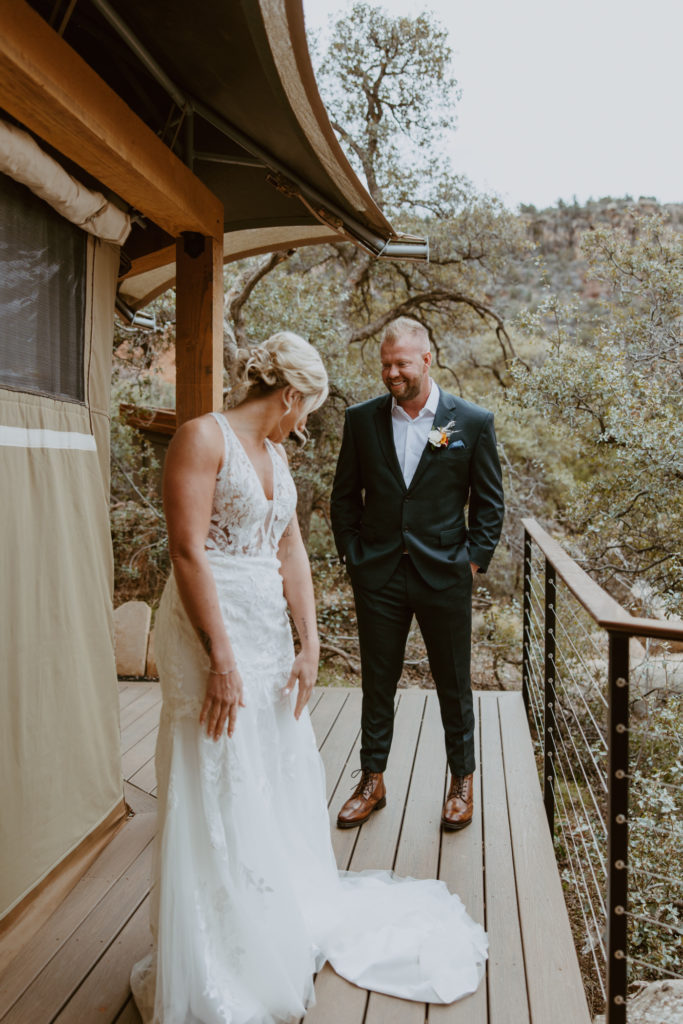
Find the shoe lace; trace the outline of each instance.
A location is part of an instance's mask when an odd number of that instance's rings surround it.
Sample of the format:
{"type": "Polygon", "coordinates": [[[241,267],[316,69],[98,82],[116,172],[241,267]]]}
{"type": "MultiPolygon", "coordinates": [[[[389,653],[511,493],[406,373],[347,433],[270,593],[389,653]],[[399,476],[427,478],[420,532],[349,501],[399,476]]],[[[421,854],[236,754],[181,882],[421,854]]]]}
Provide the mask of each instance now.
{"type": "Polygon", "coordinates": [[[373,778],[374,774],[369,768],[359,768],[351,773],[351,778],[356,778],[360,773],[361,777],[354,791],[353,795],[360,795],[367,799],[371,796],[374,788],[373,778]]]}
{"type": "Polygon", "coordinates": [[[464,797],[466,776],[453,776],[452,778],[450,796],[456,796],[461,799],[464,797]]]}

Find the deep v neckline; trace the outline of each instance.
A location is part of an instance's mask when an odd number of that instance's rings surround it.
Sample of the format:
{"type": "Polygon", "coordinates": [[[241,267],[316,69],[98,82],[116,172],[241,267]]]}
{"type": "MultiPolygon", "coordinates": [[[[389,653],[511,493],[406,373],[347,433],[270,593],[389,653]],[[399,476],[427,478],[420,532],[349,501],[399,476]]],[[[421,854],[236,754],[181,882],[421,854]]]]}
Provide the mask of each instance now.
{"type": "Polygon", "coordinates": [[[248,463],[257,481],[266,502],[270,504],[274,501],[276,484],[276,465],[274,455],[274,447],[271,441],[266,437],[265,444],[270,458],[272,473],[272,498],[267,497],[266,489],[251,458],[249,456],[235,429],[234,429],[225,413],[220,413],[223,419],[236,442],[243,456],[248,463]]]}

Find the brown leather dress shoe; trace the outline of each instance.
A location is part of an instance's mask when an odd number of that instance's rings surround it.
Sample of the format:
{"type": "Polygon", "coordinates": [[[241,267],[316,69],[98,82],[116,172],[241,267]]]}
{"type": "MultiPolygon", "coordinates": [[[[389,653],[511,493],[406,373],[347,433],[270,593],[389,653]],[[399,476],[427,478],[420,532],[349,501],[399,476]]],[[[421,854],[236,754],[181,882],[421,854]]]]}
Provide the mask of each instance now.
{"type": "Polygon", "coordinates": [[[382,773],[375,773],[366,768],[356,770],[361,772],[361,779],[351,796],[344,804],[338,813],[337,824],[338,828],[348,828],[357,827],[367,820],[372,812],[386,806],[386,792],[382,773]]]}
{"type": "Polygon", "coordinates": [[[450,789],[443,808],[441,822],[445,830],[453,831],[461,829],[470,824],[473,816],[473,774],[463,776],[452,776],[450,789]]]}

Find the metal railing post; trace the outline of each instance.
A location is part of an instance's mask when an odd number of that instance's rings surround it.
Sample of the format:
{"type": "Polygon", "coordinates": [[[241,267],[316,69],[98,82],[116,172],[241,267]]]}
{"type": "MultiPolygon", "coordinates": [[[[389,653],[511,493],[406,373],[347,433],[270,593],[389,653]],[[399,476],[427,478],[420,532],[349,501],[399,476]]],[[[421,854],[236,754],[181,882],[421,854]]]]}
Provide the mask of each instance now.
{"type": "Polygon", "coordinates": [[[530,708],[529,686],[531,642],[531,584],[532,562],[532,540],[525,527],[524,537],[523,584],[523,640],[522,663],[522,691],[524,706],[528,717],[530,708]]]}
{"type": "Polygon", "coordinates": [[[554,567],[546,557],[545,568],[544,681],[544,803],[551,836],[554,836],[555,796],[555,702],[556,698],[555,687],[555,642],[556,620],[556,575],[554,567]]]}
{"type": "Polygon", "coordinates": [[[629,638],[627,634],[609,632],[608,773],[608,882],[607,905],[607,991],[606,1024],[626,1024],[627,980],[628,820],[629,638]]]}

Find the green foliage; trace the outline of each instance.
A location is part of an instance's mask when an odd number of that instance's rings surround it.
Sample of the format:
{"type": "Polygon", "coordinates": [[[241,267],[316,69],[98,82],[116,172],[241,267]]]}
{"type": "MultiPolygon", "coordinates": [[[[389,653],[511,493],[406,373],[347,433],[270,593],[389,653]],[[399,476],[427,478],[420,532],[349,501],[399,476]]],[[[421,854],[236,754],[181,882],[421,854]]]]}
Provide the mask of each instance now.
{"type": "Polygon", "coordinates": [[[454,108],[459,96],[450,68],[451,56],[446,30],[431,15],[422,14],[414,18],[394,17],[365,3],[357,3],[347,15],[337,20],[327,52],[323,56],[318,75],[325,100],[342,143],[365,176],[370,194],[391,217],[400,218],[401,230],[430,238],[430,263],[416,263],[375,260],[359,250],[340,245],[328,249],[325,273],[335,279],[337,300],[335,318],[347,343],[364,343],[378,335],[386,322],[397,315],[411,315],[423,322],[430,333],[439,363],[451,358],[440,347],[481,334],[482,323],[495,332],[500,349],[491,369],[503,383],[505,361],[511,354],[502,318],[491,306],[496,278],[510,255],[527,251],[528,241],[516,218],[495,198],[478,195],[469,182],[455,173],[442,156],[442,134],[455,128],[454,108]]]}
{"type": "Polygon", "coordinates": [[[175,337],[175,305],[173,292],[154,301],[152,308],[157,320],[157,332],[135,330],[116,323],[111,400],[111,463],[110,520],[114,557],[115,605],[134,598],[156,605],[170,568],[165,524],[160,495],[161,469],[155,451],[138,430],[128,425],[120,411],[120,404],[126,403],[144,407],[174,404],[172,387],[159,373],[160,360],[172,347],[175,337]]]}
{"type": "MultiPolygon", "coordinates": [[[[663,706],[658,706],[653,698],[649,700],[646,720],[633,732],[632,759],[635,765],[630,782],[633,821],[630,833],[629,861],[632,881],[629,904],[631,914],[629,940],[632,955],[673,972],[679,971],[683,957],[683,881],[678,870],[683,844],[683,750],[681,742],[683,735],[683,698],[670,694],[663,706]]],[[[632,968],[633,976],[642,977],[644,973],[641,966],[632,968]]],[[[648,976],[656,980],[660,975],[655,971],[648,976]]]]}
{"type": "Polygon", "coordinates": [[[153,605],[157,602],[170,568],[166,530],[160,498],[160,468],[151,446],[142,438],[139,432],[124,422],[118,410],[119,402],[127,402],[141,394],[139,384],[132,388],[119,383],[114,385],[112,392],[110,520],[114,555],[115,577],[114,584],[116,605],[128,600],[144,600],[153,605]]]}
{"type": "Polygon", "coordinates": [[[477,663],[485,662],[487,680],[479,683],[479,688],[518,689],[519,684],[521,661],[522,629],[521,611],[517,599],[510,601],[507,595],[500,601],[491,599],[488,589],[482,586],[475,586],[474,607],[483,606],[483,615],[473,615],[473,645],[475,649],[475,672],[477,663]]]}
{"type": "Polygon", "coordinates": [[[319,596],[318,620],[322,637],[336,642],[341,634],[347,634],[355,614],[352,594],[345,571],[335,556],[328,555],[315,558],[313,564],[319,596]]]}
{"type": "Polygon", "coordinates": [[[515,397],[520,407],[544,415],[570,434],[579,453],[574,494],[564,510],[565,527],[580,536],[587,564],[604,581],[643,578],[674,608],[680,603],[683,524],[680,490],[683,473],[683,390],[681,386],[681,296],[683,292],[683,266],[681,236],[659,218],[637,219],[632,230],[598,228],[586,236],[583,247],[592,276],[604,289],[604,297],[588,331],[578,334],[580,304],[562,305],[555,296],[519,320],[520,327],[545,340],[545,349],[533,366],[514,365],[515,397]]]}
{"type": "Polygon", "coordinates": [[[407,195],[411,195],[420,176],[412,164],[424,157],[424,151],[433,152],[443,133],[454,126],[454,105],[459,97],[456,83],[450,72],[451,53],[447,31],[427,12],[414,17],[391,17],[381,9],[362,2],[355,4],[347,15],[337,20],[328,48],[318,72],[318,81],[333,122],[353,160],[365,176],[373,198],[384,207],[393,208],[402,205],[407,195]]]}

